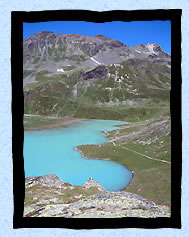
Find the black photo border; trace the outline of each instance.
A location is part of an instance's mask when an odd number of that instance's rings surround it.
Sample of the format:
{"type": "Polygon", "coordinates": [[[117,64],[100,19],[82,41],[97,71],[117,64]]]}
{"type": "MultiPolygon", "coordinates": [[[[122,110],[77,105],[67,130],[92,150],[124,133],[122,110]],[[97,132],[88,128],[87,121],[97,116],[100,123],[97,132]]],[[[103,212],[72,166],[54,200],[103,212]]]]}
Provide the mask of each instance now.
{"type": "Polygon", "coordinates": [[[131,11],[121,10],[106,11],[102,12],[83,10],[57,10],[25,12],[21,11],[13,11],[11,14],[11,69],[12,91],[12,140],[13,162],[13,185],[14,201],[13,228],[57,228],[80,229],[104,229],[127,228],[146,228],[150,229],[161,228],[181,228],[181,185],[182,163],[182,135],[181,112],[181,21],[182,9],[170,9],[164,10],[160,9],[158,10],[135,10],[131,11]],[[107,218],[94,218],[96,219],[88,218],[83,219],[77,218],[45,217],[23,217],[25,189],[24,161],[23,154],[24,132],[23,122],[24,110],[23,81],[23,22],[69,21],[84,21],[100,23],[115,21],[152,21],[155,20],[171,20],[171,89],[170,98],[171,120],[171,158],[172,162],[171,167],[171,218],[107,218]]]}

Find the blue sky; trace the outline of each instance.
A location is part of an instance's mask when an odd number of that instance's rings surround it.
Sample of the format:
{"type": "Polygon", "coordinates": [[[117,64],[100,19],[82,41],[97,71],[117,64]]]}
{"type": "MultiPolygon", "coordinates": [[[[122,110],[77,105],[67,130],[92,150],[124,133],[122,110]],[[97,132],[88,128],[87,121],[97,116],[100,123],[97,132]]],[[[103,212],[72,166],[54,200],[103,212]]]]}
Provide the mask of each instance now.
{"type": "Polygon", "coordinates": [[[122,22],[116,21],[112,22],[102,23],[96,23],[80,21],[59,21],[55,22],[51,21],[52,22],[27,23],[23,23],[23,37],[24,39],[32,35],[41,31],[50,31],[55,33],[78,34],[90,36],[95,36],[93,35],[101,34],[109,38],[117,40],[129,46],[135,46],[140,44],[155,43],[160,44],[163,50],[168,53],[171,53],[171,21],[144,21],[122,22]]]}

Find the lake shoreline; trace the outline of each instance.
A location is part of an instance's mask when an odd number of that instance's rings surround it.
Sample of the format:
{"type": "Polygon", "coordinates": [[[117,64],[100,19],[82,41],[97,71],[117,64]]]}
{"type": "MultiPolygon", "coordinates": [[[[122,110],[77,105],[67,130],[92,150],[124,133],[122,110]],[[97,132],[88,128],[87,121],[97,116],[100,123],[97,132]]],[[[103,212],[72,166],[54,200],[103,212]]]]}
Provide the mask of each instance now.
{"type": "MultiPolygon", "coordinates": [[[[82,151],[78,148],[80,146],[76,146],[75,148],[74,146],[74,150],[79,152],[80,153],[82,158],[88,160],[100,160],[109,161],[117,163],[121,165],[132,173],[132,177],[128,185],[121,189],[120,191],[125,191],[130,184],[132,183],[134,176],[134,171],[133,171],[129,169],[125,166],[122,164],[118,162],[116,162],[112,160],[109,158],[101,159],[97,157],[95,158],[90,158],[86,157],[82,151]]],[[[107,131],[100,131],[103,133],[104,137],[108,139],[110,141],[106,141],[105,144],[112,141],[110,140],[112,139],[107,138],[107,131]]],[[[97,145],[100,146],[104,144],[102,144],[97,145]]],[[[117,129],[115,130],[114,131],[118,130],[117,129]]],[[[120,128],[118,127],[119,130],[120,128]]],[[[86,143],[85,145],[87,145],[86,143]]]]}
{"type": "Polygon", "coordinates": [[[68,118],[64,119],[66,118],[60,119],[62,118],[57,118],[57,119],[54,123],[50,124],[42,125],[35,127],[35,126],[30,128],[24,127],[24,131],[37,131],[51,129],[58,128],[62,128],[67,127],[73,124],[78,123],[85,121],[89,120],[88,119],[72,118],[68,118]]]}
{"type": "MultiPolygon", "coordinates": [[[[125,166],[122,164],[118,162],[113,161],[109,158],[104,159],[96,158],[89,158],[83,155],[85,154],[80,150],[79,150],[77,146],[73,148],[75,149],[74,150],[79,152],[81,154],[82,158],[82,159],[91,160],[97,160],[106,161],[110,161],[118,164],[122,166],[128,170],[132,173],[132,177],[130,181],[127,186],[126,186],[120,190],[118,191],[111,191],[113,192],[117,192],[126,191],[127,187],[132,183],[134,176],[134,171],[133,171],[129,169],[125,166]]],[[[110,190],[109,192],[111,192],[110,190]]]]}

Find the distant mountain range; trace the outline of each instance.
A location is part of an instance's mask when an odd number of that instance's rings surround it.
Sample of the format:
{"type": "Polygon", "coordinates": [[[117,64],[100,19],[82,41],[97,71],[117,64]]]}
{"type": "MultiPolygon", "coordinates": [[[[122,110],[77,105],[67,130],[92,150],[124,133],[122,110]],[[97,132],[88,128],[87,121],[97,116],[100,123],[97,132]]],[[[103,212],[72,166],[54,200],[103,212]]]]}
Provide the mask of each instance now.
{"type": "Polygon", "coordinates": [[[134,47],[129,47],[118,41],[110,39],[102,35],[97,35],[92,37],[75,34],[55,34],[51,32],[44,31],[31,36],[24,40],[23,48],[24,52],[24,65],[26,69],[33,69],[36,65],[40,65],[43,69],[47,69],[52,71],[56,71],[57,65],[61,66],[65,66],[69,65],[78,67],[82,68],[93,67],[99,65],[107,65],[115,63],[120,63],[129,59],[144,59],[149,61],[149,62],[167,65],[170,65],[171,57],[161,49],[160,45],[148,43],[146,46],[142,44],[134,47]]]}
{"type": "Polygon", "coordinates": [[[65,115],[66,108],[72,108],[73,111],[77,109],[78,104],[83,104],[91,103],[93,104],[114,103],[143,98],[153,98],[155,97],[168,99],[171,85],[171,56],[163,51],[159,44],[153,44],[141,45],[130,47],[116,40],[110,39],[102,35],[97,35],[92,37],[75,34],[55,34],[51,32],[43,31],[33,35],[23,41],[24,94],[25,96],[25,113],[42,114],[52,114],[57,116],[61,116],[65,115]]]}

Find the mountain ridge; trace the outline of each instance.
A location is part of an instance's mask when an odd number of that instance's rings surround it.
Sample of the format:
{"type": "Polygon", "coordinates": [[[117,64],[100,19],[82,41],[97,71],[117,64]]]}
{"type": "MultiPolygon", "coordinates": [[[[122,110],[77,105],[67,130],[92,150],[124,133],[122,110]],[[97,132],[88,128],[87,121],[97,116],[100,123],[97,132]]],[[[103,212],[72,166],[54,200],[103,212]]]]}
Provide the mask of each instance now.
{"type": "MultiPolygon", "coordinates": [[[[60,35],[67,36],[73,36],[78,37],[82,36],[92,38],[97,38],[103,40],[101,39],[105,40],[108,39],[112,40],[117,41],[129,47],[133,47],[144,46],[146,47],[150,45],[159,46],[161,45],[159,44],[149,42],[146,44],[141,44],[133,46],[129,46],[122,42],[118,40],[113,39],[101,34],[93,35],[94,36],[83,35],[71,33],[67,34],[68,33],[55,33],[51,31],[42,31],[40,32],[39,32],[25,38],[24,41],[25,41],[31,38],[32,37],[34,37],[42,34],[43,35],[54,34],[52,35],[58,36],[62,36],[60,35]]],[[[162,47],[161,50],[163,50],[162,47]]],[[[168,52],[167,54],[169,54],[168,52]]]]}
{"type": "Polygon", "coordinates": [[[63,61],[66,59],[71,59],[71,61],[77,61],[78,57],[82,55],[87,57],[81,61],[85,61],[91,57],[95,57],[96,61],[99,61],[100,64],[108,65],[112,63],[119,63],[132,58],[145,59],[153,62],[153,59],[164,59],[164,64],[170,62],[170,56],[162,50],[159,44],[153,44],[149,43],[143,46],[142,45],[132,46],[128,46],[121,42],[117,40],[111,39],[102,35],[88,36],[81,35],[77,34],[54,34],[53,32],[43,31],[33,35],[29,37],[23,41],[24,57],[24,63],[36,56],[40,57],[46,60],[50,60],[54,57],[56,53],[59,57],[58,61],[63,61]],[[58,51],[51,56],[51,50],[58,51]],[[110,58],[108,61],[106,57],[110,58]],[[73,57],[75,54],[75,58],[73,57]]]}
{"type": "Polygon", "coordinates": [[[24,76],[23,74],[25,111],[26,114],[35,114],[59,116],[71,115],[78,111],[80,107],[86,104],[98,105],[100,103],[110,103],[113,105],[116,103],[131,100],[135,101],[145,98],[169,99],[170,88],[171,84],[171,56],[164,52],[159,44],[153,44],[149,43],[145,45],[141,44],[137,46],[130,47],[116,40],[110,39],[102,35],[89,36],[85,36],[77,34],[55,34],[52,32],[42,31],[31,36],[23,41],[23,62],[24,76]],[[69,110],[73,111],[70,114],[69,110]]]}

